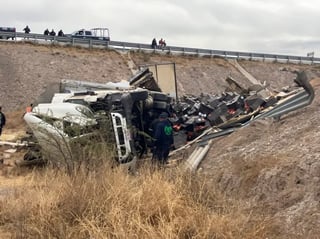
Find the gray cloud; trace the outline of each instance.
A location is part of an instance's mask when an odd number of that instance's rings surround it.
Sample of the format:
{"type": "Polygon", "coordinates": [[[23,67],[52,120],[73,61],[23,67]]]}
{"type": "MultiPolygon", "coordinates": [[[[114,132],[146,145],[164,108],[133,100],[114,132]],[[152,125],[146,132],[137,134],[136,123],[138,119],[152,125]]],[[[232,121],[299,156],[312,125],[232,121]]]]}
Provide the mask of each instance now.
{"type": "Polygon", "coordinates": [[[166,39],[168,45],[226,50],[263,52],[304,55],[308,52],[313,51],[320,56],[320,29],[316,26],[320,9],[320,3],[314,0],[303,1],[293,0],[270,1],[260,0],[201,0],[195,1],[169,0],[120,0],[116,1],[106,0],[85,1],[81,0],[76,1],[70,0],[34,0],[24,1],[12,0],[1,4],[0,23],[5,26],[15,26],[20,32],[27,23],[33,32],[42,33],[45,28],[63,29],[66,34],[81,28],[104,27],[109,27],[112,40],[149,43],[153,37],[166,39]]]}

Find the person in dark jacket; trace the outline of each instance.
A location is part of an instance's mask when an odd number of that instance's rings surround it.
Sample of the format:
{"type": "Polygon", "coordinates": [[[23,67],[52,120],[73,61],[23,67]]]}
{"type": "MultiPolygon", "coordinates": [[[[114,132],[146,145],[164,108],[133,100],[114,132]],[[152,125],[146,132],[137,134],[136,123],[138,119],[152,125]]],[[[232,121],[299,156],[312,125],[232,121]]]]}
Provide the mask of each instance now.
{"type": "Polygon", "coordinates": [[[158,48],[157,47],[157,42],[155,37],[152,41],[151,47],[154,49],[158,48]]]}
{"type": "Polygon", "coordinates": [[[47,35],[48,36],[50,32],[49,32],[48,28],[44,31],[44,35],[47,35]]]}
{"type": "Polygon", "coordinates": [[[62,30],[60,29],[58,33],[58,36],[62,37],[63,35],[64,37],[64,34],[62,30]]]}
{"type": "Polygon", "coordinates": [[[50,33],[49,32],[50,36],[56,36],[56,34],[53,28],[50,33]]]}
{"type": "Polygon", "coordinates": [[[4,127],[6,123],[6,118],[3,112],[2,113],[2,108],[0,105],[0,135],[1,137],[2,129],[4,127]]]}
{"type": "Polygon", "coordinates": [[[30,29],[28,25],[22,30],[26,33],[24,34],[29,34],[31,30],[30,29]]]}
{"type": "Polygon", "coordinates": [[[173,137],[173,131],[172,126],[168,119],[168,115],[166,112],[162,112],[159,117],[159,121],[156,125],[154,134],[155,144],[153,155],[153,159],[158,161],[158,163],[162,164],[166,164],[168,159],[169,152],[174,142],[173,137]]]}
{"type": "MultiPolygon", "coordinates": [[[[26,33],[24,34],[29,34],[31,30],[30,29],[28,25],[22,30],[26,33]]],[[[24,37],[25,40],[25,38],[30,39],[28,37],[24,37]]]]}

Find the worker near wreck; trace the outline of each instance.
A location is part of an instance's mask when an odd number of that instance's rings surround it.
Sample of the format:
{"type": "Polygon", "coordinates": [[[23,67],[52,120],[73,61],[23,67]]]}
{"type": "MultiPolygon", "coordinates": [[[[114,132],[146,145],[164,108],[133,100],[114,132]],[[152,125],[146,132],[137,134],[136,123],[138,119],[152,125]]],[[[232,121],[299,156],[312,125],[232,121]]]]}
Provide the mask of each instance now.
{"type": "Polygon", "coordinates": [[[164,112],[162,112],[159,116],[159,121],[156,123],[154,135],[155,144],[154,145],[153,160],[156,160],[157,163],[162,164],[166,164],[168,160],[168,157],[170,149],[173,145],[174,142],[173,137],[173,131],[172,126],[168,119],[168,113],[164,112]]]}

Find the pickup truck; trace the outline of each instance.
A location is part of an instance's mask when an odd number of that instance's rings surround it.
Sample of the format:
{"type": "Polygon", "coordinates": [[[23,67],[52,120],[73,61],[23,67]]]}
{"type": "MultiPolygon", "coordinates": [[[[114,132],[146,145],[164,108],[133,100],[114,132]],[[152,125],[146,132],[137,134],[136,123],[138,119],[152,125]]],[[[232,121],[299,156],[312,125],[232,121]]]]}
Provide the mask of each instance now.
{"type": "Polygon", "coordinates": [[[103,40],[110,41],[109,30],[108,28],[93,28],[89,30],[85,29],[82,29],[75,31],[69,35],[66,36],[70,36],[72,38],[83,38],[99,40],[103,40]]]}

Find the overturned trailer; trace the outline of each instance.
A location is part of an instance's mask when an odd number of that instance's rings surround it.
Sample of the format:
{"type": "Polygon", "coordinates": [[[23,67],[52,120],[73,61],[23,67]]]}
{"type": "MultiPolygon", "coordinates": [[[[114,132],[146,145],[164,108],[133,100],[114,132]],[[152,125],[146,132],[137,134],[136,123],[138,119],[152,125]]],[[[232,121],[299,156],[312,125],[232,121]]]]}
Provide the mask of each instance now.
{"type": "MultiPolygon", "coordinates": [[[[32,112],[25,114],[24,119],[30,127],[41,148],[46,149],[51,156],[59,157],[58,152],[65,157],[65,152],[71,152],[68,145],[79,138],[89,138],[94,131],[104,132],[106,138],[110,139],[115,147],[115,161],[121,164],[135,164],[136,160],[148,154],[153,145],[152,137],[154,125],[160,113],[164,111],[169,113],[174,132],[176,150],[172,154],[183,149],[188,145],[195,142],[199,143],[199,147],[207,147],[207,142],[214,138],[231,133],[238,128],[244,126],[257,119],[267,117],[279,117],[283,114],[310,104],[314,96],[313,90],[304,73],[299,73],[295,81],[296,85],[293,89],[270,95],[260,94],[265,87],[244,89],[238,85],[233,91],[227,91],[217,95],[185,96],[178,99],[167,93],[162,92],[161,88],[155,80],[151,71],[147,68],[143,68],[127,82],[101,84],[89,82],[70,80],[61,80],[60,92],[53,95],[49,103],[41,103],[34,107],[32,112]],[[67,145],[61,148],[61,144],[67,145]]],[[[227,81],[231,86],[236,83],[228,77],[227,81]]],[[[193,167],[198,164],[192,163],[193,167]]]]}

